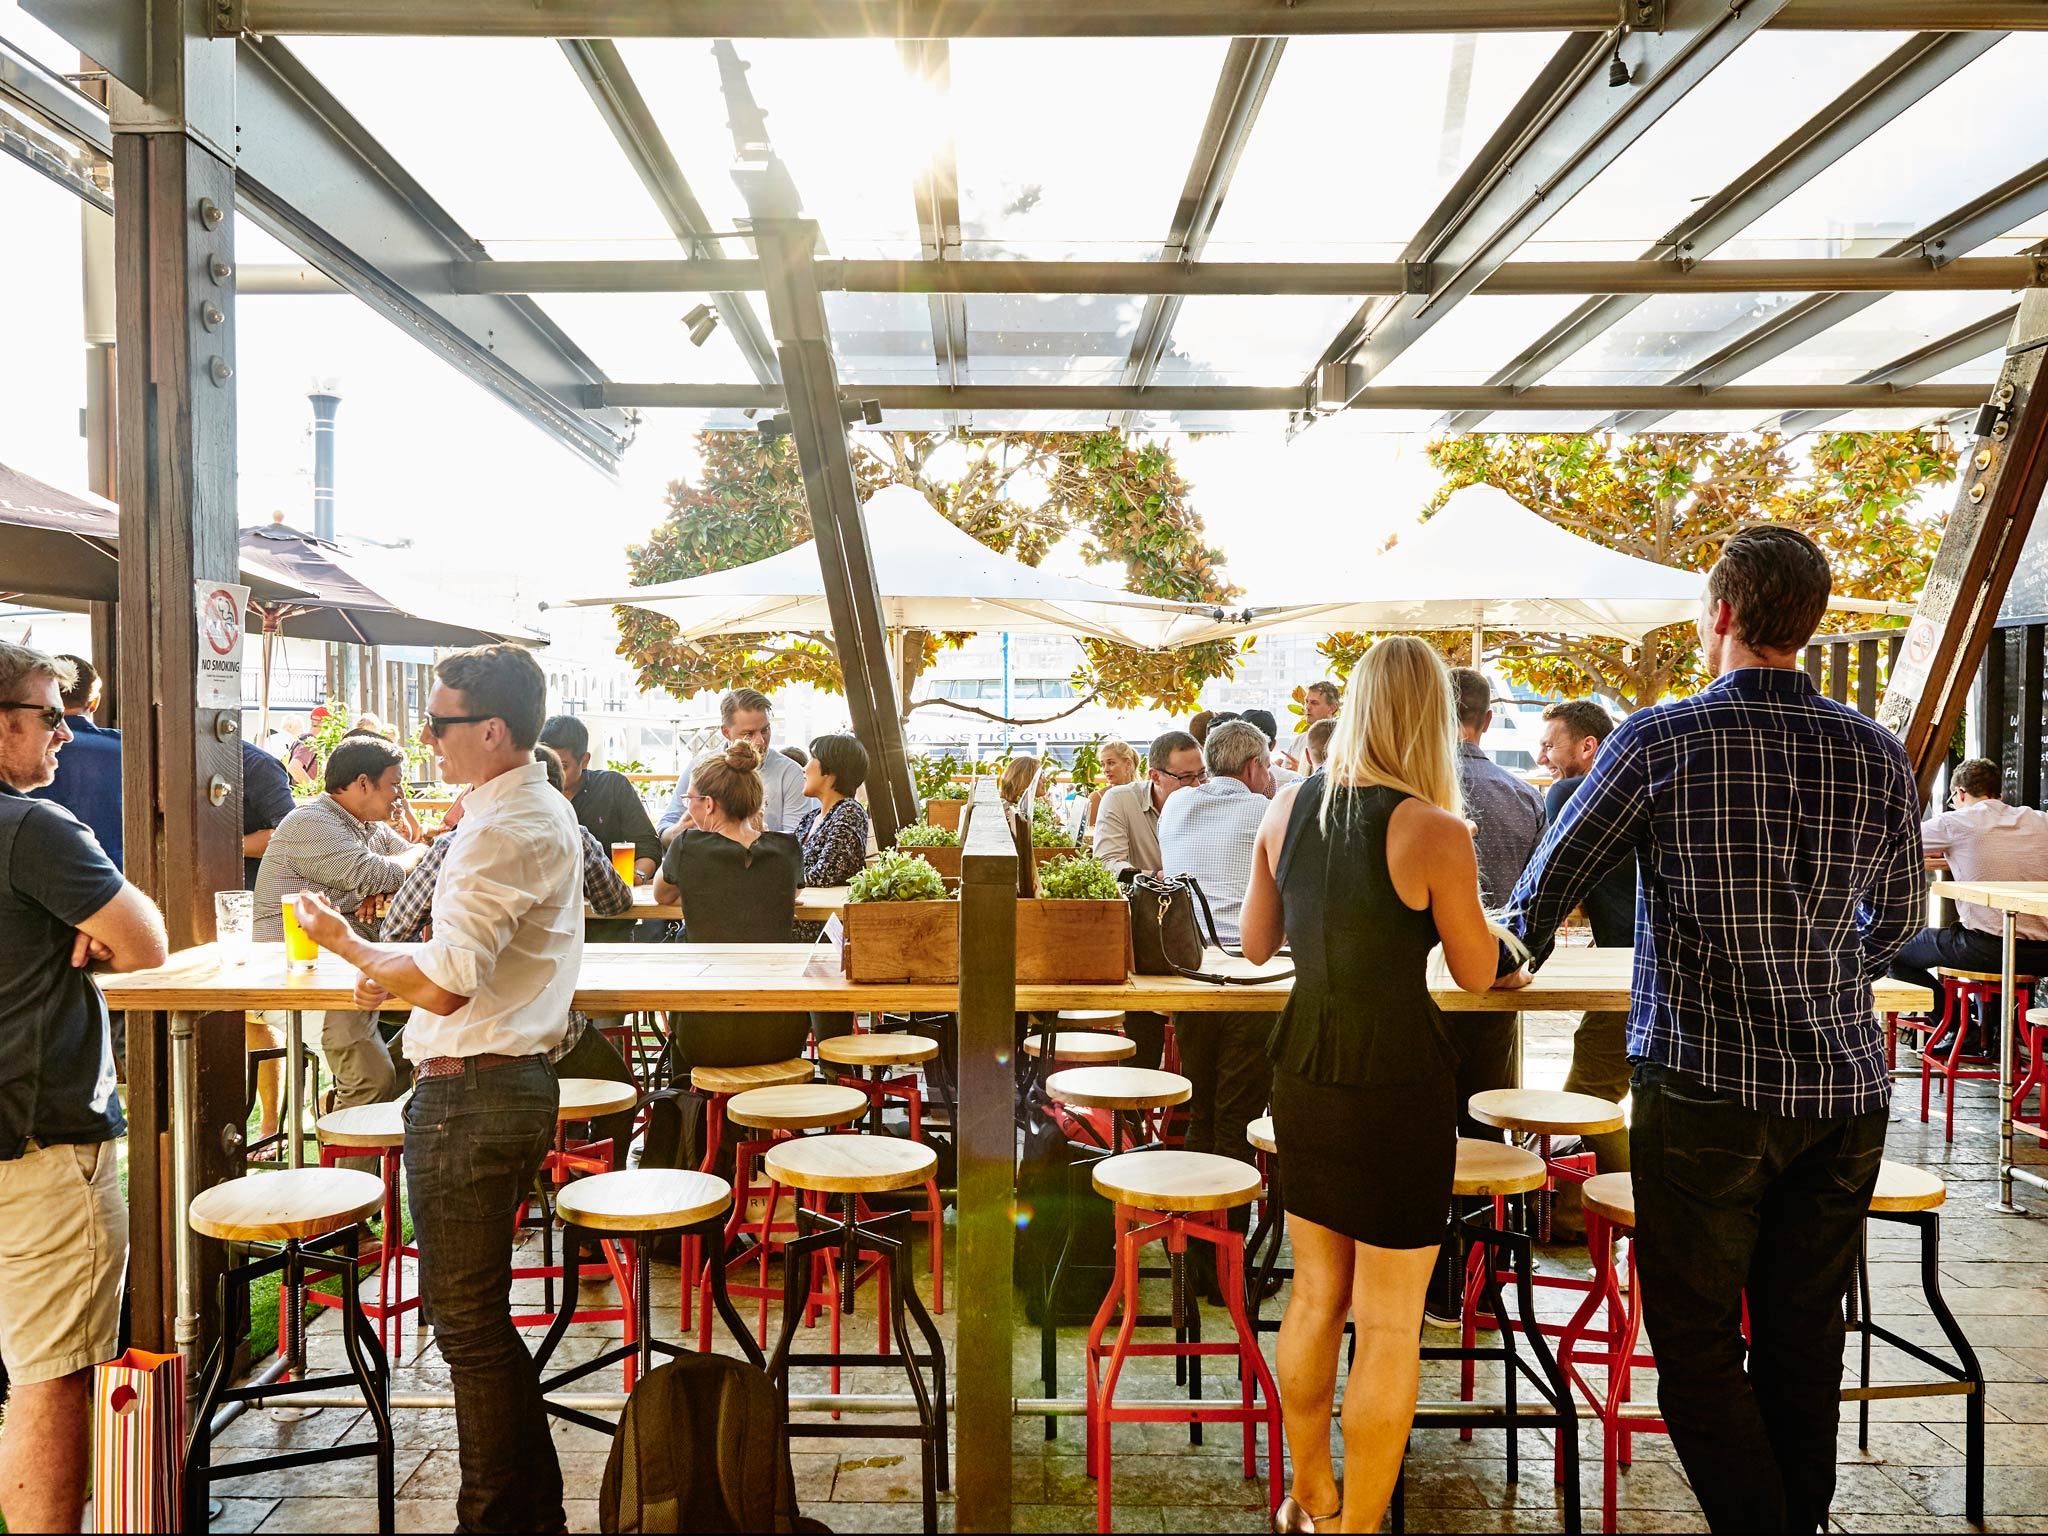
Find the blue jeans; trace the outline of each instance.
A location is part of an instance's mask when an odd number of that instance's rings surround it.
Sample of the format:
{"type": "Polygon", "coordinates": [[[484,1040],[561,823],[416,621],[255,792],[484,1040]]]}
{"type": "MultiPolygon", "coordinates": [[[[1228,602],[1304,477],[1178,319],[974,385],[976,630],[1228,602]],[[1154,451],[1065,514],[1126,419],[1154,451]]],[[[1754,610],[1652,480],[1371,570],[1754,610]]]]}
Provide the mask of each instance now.
{"type": "Polygon", "coordinates": [[[461,1478],[457,1515],[459,1531],[559,1531],[565,1526],[560,1469],[544,1410],[535,1363],[511,1320],[510,1291],[516,1218],[553,1138],[559,1093],[555,1072],[541,1055],[517,1063],[418,1082],[406,1110],[404,1161],[425,1309],[450,1374],[455,1404],[461,1478]]]}
{"type": "Polygon", "coordinates": [[[1883,1151],[1888,1111],[1800,1119],[1746,1107],[1733,1097],[1660,1065],[1639,1061],[1634,1073],[1631,1150],[1644,1321],[1657,1361],[1660,1412],[1711,1529],[1716,1532],[1824,1530],[1835,1484],[1844,1335],[1843,1301],[1883,1151]],[[1746,1297],[1751,1337],[1746,1354],[1740,1325],[1746,1297]]]}

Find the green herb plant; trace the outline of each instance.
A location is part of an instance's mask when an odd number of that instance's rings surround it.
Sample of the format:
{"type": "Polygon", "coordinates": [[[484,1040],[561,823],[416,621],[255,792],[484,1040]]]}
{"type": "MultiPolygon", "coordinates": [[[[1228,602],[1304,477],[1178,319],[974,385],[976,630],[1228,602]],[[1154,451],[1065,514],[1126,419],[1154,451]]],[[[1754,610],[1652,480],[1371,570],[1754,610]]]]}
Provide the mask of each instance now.
{"type": "Polygon", "coordinates": [[[849,887],[848,900],[852,903],[873,902],[943,900],[948,899],[943,881],[931,864],[913,854],[890,849],[855,876],[849,887]]]}
{"type": "Polygon", "coordinates": [[[1038,871],[1038,885],[1041,898],[1064,900],[1118,900],[1125,894],[1110,868],[1091,854],[1080,854],[1049,862],[1038,871]]]}
{"type": "Polygon", "coordinates": [[[1105,738],[1099,735],[1076,749],[1070,773],[1071,782],[1081,790],[1092,791],[1101,783],[1103,770],[1100,748],[1105,738]]]}
{"type": "Polygon", "coordinates": [[[1033,806],[1031,817],[1032,844],[1037,848],[1071,848],[1075,846],[1074,840],[1067,832],[1059,820],[1058,814],[1051,805],[1041,802],[1033,806]]]}
{"type": "Polygon", "coordinates": [[[914,790],[920,801],[936,798],[951,798],[946,792],[956,774],[962,772],[963,764],[950,753],[919,755],[910,764],[914,790]]]}
{"type": "Polygon", "coordinates": [[[925,823],[906,825],[899,830],[896,842],[897,848],[930,847],[960,847],[960,836],[953,829],[925,823]]]}

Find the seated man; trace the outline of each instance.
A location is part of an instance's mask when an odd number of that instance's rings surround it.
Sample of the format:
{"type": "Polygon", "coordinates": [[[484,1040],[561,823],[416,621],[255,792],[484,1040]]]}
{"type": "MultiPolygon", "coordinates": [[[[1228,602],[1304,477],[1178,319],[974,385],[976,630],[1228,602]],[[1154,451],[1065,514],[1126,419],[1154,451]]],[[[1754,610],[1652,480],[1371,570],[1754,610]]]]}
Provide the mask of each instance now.
{"type": "MultiPolygon", "coordinates": [[[[350,917],[365,936],[375,935],[378,912],[426,850],[408,842],[390,823],[399,798],[405,758],[397,746],[379,736],[346,737],[329,757],[324,772],[325,793],[296,807],[274,830],[263,854],[256,885],[252,932],[257,941],[282,939],[282,901],[301,891],[314,890],[350,917]]],[[[389,1052],[377,1031],[375,1013],[333,1011],[308,1016],[309,1039],[315,1029],[334,1084],[336,1109],[384,1101],[395,1096],[398,1077],[389,1052]]]]}
{"type": "MultiPolygon", "coordinates": [[[[1951,776],[1950,797],[1955,809],[1929,817],[1921,828],[1925,856],[1945,859],[1953,879],[1982,881],[2030,881],[2048,879],[2048,813],[2008,804],[2002,798],[2002,771],[1998,765],[1982,758],[1962,762],[1951,776]]],[[[1982,906],[1958,902],[1958,921],[1943,928],[1924,928],[1900,950],[1890,970],[1894,978],[1939,990],[1934,968],[1943,967],[1997,973],[2003,963],[2001,914],[1982,906]]],[[[2023,914],[2017,917],[2017,972],[2023,975],[2048,976],[2048,919],[2023,914]]],[[[1966,1050],[1979,1043],[1966,1038],[1966,1050]]]]}
{"type": "MultiPolygon", "coordinates": [[[[750,740],[762,756],[759,772],[763,783],[763,800],[760,815],[760,830],[794,833],[807,811],[815,807],[803,794],[804,770],[784,755],[771,749],[773,701],[755,689],[740,687],[727,692],[720,700],[721,736],[727,742],[750,740]]],[[[669,803],[655,825],[664,848],[690,826],[687,814],[688,786],[697,763],[692,762],[678,780],[669,803]]]]}
{"type": "MultiPolygon", "coordinates": [[[[1250,877],[1255,836],[1275,789],[1267,737],[1261,727],[1242,719],[1212,724],[1202,751],[1208,779],[1169,795],[1159,815],[1158,834],[1162,871],[1192,876],[1200,884],[1223,944],[1234,948],[1239,942],[1239,918],[1250,877]]],[[[1271,1066],[1264,1049],[1273,1016],[1254,1012],[1180,1013],[1176,1022],[1182,1072],[1192,1083],[1185,1148],[1251,1161],[1255,1155],[1244,1137],[1249,1122],[1264,1112],[1271,1085],[1271,1066]]]]}

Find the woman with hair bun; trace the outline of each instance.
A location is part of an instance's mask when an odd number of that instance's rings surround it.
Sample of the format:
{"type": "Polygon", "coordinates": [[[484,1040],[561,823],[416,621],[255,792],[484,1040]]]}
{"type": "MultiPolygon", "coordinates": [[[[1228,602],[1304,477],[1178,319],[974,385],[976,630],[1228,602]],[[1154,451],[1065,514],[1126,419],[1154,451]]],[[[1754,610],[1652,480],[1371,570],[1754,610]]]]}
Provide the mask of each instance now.
{"type": "MultiPolygon", "coordinates": [[[[757,821],[764,800],[760,750],[742,738],[699,760],[692,770],[685,807],[690,827],[670,843],[653,884],[657,901],[664,904],[680,901],[684,909],[682,940],[687,943],[785,943],[791,941],[797,889],[804,873],[801,843],[791,833],[759,831],[757,821]]],[[[801,1055],[809,1034],[807,1013],[676,1014],[675,1053],[679,1066],[743,1066],[786,1060],[801,1055]]]]}

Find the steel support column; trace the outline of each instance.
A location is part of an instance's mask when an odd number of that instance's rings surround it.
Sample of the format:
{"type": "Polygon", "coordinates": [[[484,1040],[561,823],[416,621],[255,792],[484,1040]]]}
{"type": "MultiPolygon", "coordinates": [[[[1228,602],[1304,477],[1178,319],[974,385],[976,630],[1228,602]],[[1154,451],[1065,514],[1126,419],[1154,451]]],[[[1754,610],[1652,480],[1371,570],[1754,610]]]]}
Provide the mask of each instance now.
{"type": "MultiPolygon", "coordinates": [[[[118,612],[126,873],[161,905],[174,950],[213,938],[213,892],[241,887],[239,709],[203,709],[198,702],[195,580],[236,580],[234,297],[231,284],[234,172],[217,147],[230,137],[234,45],[182,38],[172,21],[156,35],[157,71],[147,100],[117,89],[114,104],[118,469],[121,551],[118,612]]],[[[245,1117],[241,1016],[209,1015],[199,1032],[193,1124],[166,1124],[170,1048],[162,1015],[129,1015],[131,1263],[134,1337],[144,1347],[197,1349],[221,1250],[176,1295],[166,1294],[174,1244],[196,1245],[168,1194],[179,1181],[167,1147],[186,1149],[185,1181],[212,1182],[239,1172],[240,1129],[245,1117]]]]}
{"type": "Polygon", "coordinates": [[[2043,378],[2044,358],[2048,358],[2048,292],[2030,293],[2022,301],[2001,372],[1975,438],[1965,450],[1956,500],[1902,651],[1890,675],[1878,719],[1901,736],[1925,794],[1941,764],[1988,644],[2006,591],[2048,481],[2048,379],[2043,378]]]}
{"type": "Polygon", "coordinates": [[[954,1296],[966,1299],[956,1307],[955,1431],[956,1527],[961,1532],[1000,1532],[1012,1530],[1012,1404],[1016,1314],[1013,1270],[1016,1198],[1015,1085],[1015,947],[1017,855],[993,780],[979,779],[963,851],[959,938],[961,981],[957,1039],[958,1106],[955,1114],[958,1208],[954,1296]]]}
{"type": "Polygon", "coordinates": [[[791,436],[797,449],[840,664],[854,727],[873,759],[868,795],[880,847],[892,845],[898,829],[921,815],[912,787],[878,586],[854,476],[821,296],[809,273],[816,227],[803,219],[756,218],[752,229],[770,280],[767,295],[770,327],[776,339],[791,436]]]}

